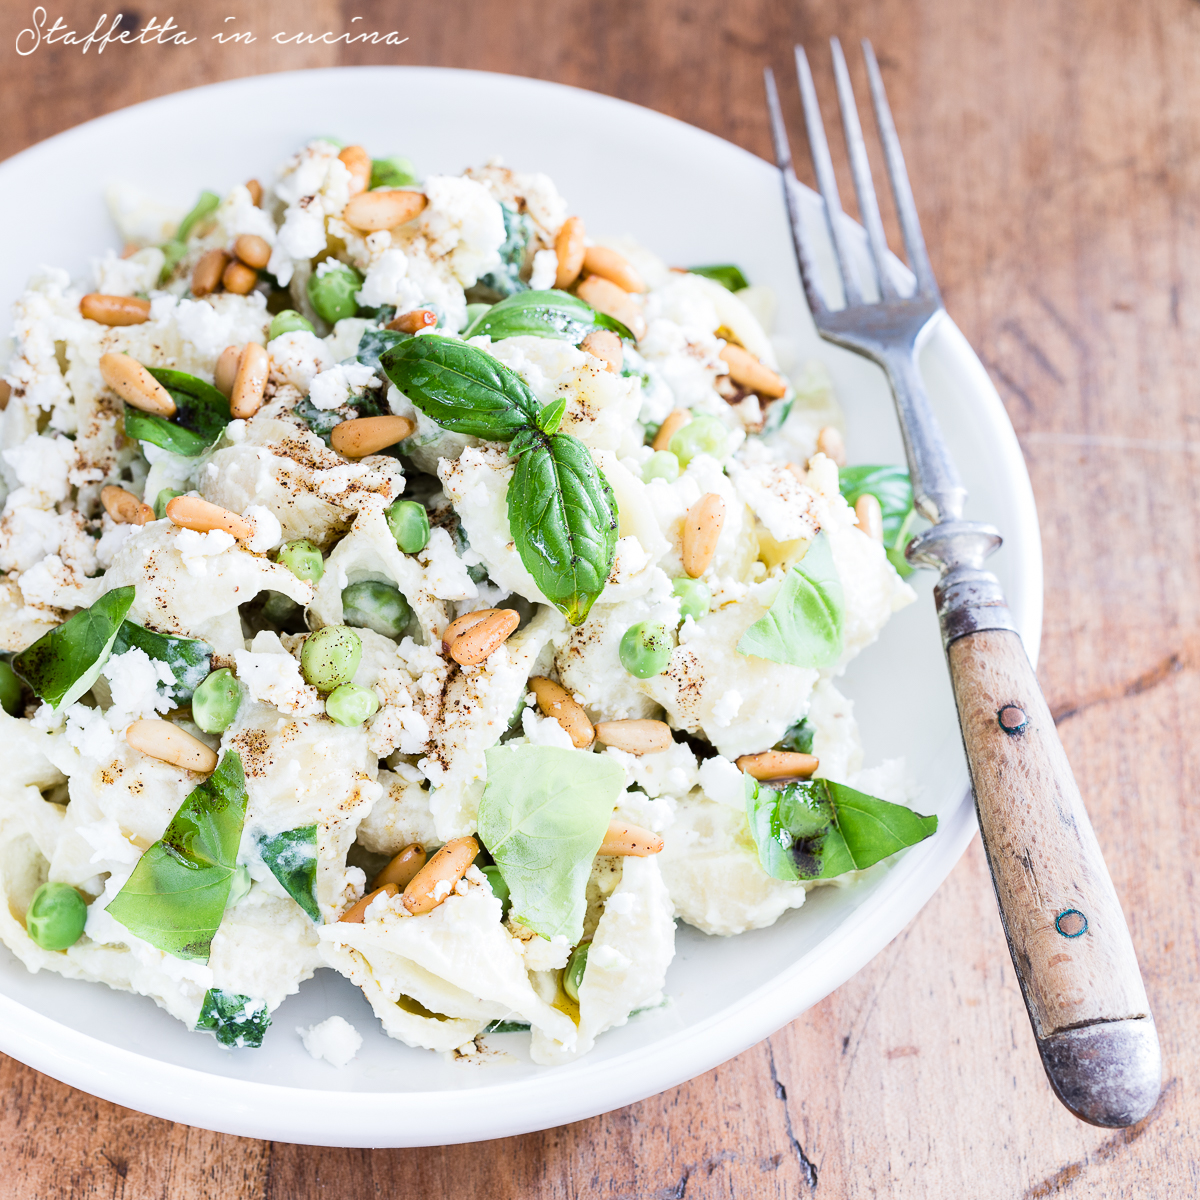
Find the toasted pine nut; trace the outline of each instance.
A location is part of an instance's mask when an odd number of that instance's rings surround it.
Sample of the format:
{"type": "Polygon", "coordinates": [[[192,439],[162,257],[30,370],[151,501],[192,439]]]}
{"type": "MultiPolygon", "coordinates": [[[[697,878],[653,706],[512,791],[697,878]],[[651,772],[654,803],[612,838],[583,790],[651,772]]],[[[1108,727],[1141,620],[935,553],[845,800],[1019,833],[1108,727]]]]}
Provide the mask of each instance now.
{"type": "Polygon", "coordinates": [[[584,710],[560,684],[548,678],[539,676],[529,679],[529,686],[536,697],[539,709],[545,717],[555,719],[571,739],[576,749],[587,749],[594,740],[593,727],[584,710]]]}
{"type": "Polygon", "coordinates": [[[168,418],[175,414],[176,406],[169,393],[149,372],[143,365],[126,353],[108,352],[101,356],[98,366],[106,383],[127,404],[151,414],[168,418]]]}
{"type": "Polygon", "coordinates": [[[6,380],[0,379],[0,412],[6,409],[12,393],[12,389],[10,384],[6,380]]]}
{"type": "Polygon", "coordinates": [[[406,887],[426,863],[426,851],[418,844],[414,843],[402,848],[379,873],[370,885],[373,890],[390,884],[401,890],[406,887]]]}
{"type": "Polygon", "coordinates": [[[80,312],[83,317],[107,326],[124,326],[144,323],[150,319],[151,301],[130,296],[119,296],[91,293],[82,297],[80,303],[80,312]]]}
{"type": "Polygon", "coordinates": [[[245,185],[250,194],[252,202],[256,207],[261,207],[263,196],[263,190],[260,182],[256,179],[249,179],[245,185]]]}
{"type": "Polygon", "coordinates": [[[217,753],[185,730],[169,721],[156,719],[134,721],[126,730],[126,740],[129,745],[147,755],[175,766],[202,774],[208,774],[214,771],[218,763],[217,753]]]}
{"type": "Polygon", "coordinates": [[[352,197],[346,205],[342,215],[347,224],[360,231],[371,232],[392,228],[410,221],[422,212],[428,203],[424,193],[407,190],[377,190],[361,193],[352,197]]]}
{"type": "Polygon", "coordinates": [[[272,250],[269,243],[259,235],[243,234],[236,239],[234,246],[234,252],[237,258],[250,267],[256,270],[265,268],[269,262],[272,250]]]}
{"type": "Polygon", "coordinates": [[[343,148],[338,155],[339,160],[346,166],[351,176],[349,195],[353,196],[366,191],[369,186],[372,170],[372,161],[367,151],[360,145],[351,145],[343,148]]]}
{"type": "Polygon", "coordinates": [[[601,246],[591,246],[586,248],[583,263],[583,269],[592,274],[598,275],[612,282],[627,293],[640,293],[646,291],[646,285],[638,273],[625,257],[615,250],[601,246]]]}
{"type": "Polygon", "coordinates": [[[698,578],[708,568],[714,555],[725,517],[725,502],[718,493],[706,493],[688,510],[683,527],[681,552],[684,569],[691,578],[698,578]]]}
{"type": "Polygon", "coordinates": [[[125,243],[120,254],[120,258],[124,259],[128,259],[138,252],[142,248],[135,242],[130,241],[125,243]]]}
{"type": "Polygon", "coordinates": [[[451,840],[439,849],[403,890],[403,903],[410,913],[417,915],[428,913],[438,906],[453,890],[479,853],[479,845],[472,836],[451,840]]]}
{"type": "Polygon", "coordinates": [[[502,610],[496,609],[485,609],[473,611],[458,617],[448,624],[442,636],[442,643],[443,653],[448,653],[454,641],[464,633],[490,616],[502,610]]]}
{"type": "Polygon", "coordinates": [[[253,290],[258,278],[257,272],[240,260],[234,259],[227,264],[222,275],[222,283],[227,291],[239,295],[246,295],[253,290]]]}
{"type": "Polygon", "coordinates": [[[739,756],[735,761],[736,766],[757,780],[764,781],[799,778],[804,779],[811,777],[819,765],[819,760],[811,754],[785,751],[766,751],[759,753],[739,756]]]}
{"type": "Polygon", "coordinates": [[[819,431],[817,439],[817,451],[824,454],[840,468],[846,465],[846,457],[843,437],[837,428],[832,426],[826,426],[819,431]]]}
{"type": "Polygon", "coordinates": [[[413,334],[423,329],[437,324],[437,314],[429,309],[416,309],[400,315],[386,325],[387,329],[413,334]]]}
{"type": "Polygon", "coordinates": [[[647,719],[630,719],[600,722],[595,726],[595,737],[604,745],[636,755],[659,753],[670,748],[673,743],[671,729],[665,722],[647,719]]]}
{"type": "Polygon", "coordinates": [[[177,526],[200,532],[223,530],[236,538],[245,540],[253,536],[254,526],[243,517],[197,496],[184,495],[175,497],[166,505],[166,514],[169,520],[177,526]]]}
{"type": "Polygon", "coordinates": [[[269,357],[264,347],[256,343],[247,343],[241,353],[230,397],[230,413],[236,419],[245,419],[254,415],[262,405],[269,374],[269,357]]]}
{"type": "Polygon", "coordinates": [[[130,524],[143,525],[154,520],[154,510],[125,489],[114,485],[108,485],[101,490],[101,502],[109,515],[117,524],[130,524]]]}
{"type": "Polygon", "coordinates": [[[485,661],[516,629],[520,620],[519,612],[511,609],[498,609],[463,634],[458,635],[450,647],[450,656],[461,665],[477,665],[485,661]]]}
{"type": "Polygon", "coordinates": [[[344,912],[339,919],[339,923],[364,923],[365,914],[367,909],[380,893],[386,894],[389,898],[398,894],[400,890],[396,884],[387,883],[369,892],[344,912]]]}
{"type": "Polygon", "coordinates": [[[199,260],[194,267],[191,280],[191,291],[194,296],[203,297],[215,292],[220,285],[223,273],[230,260],[229,256],[223,249],[213,249],[206,252],[199,260]]]}
{"type": "Polygon", "coordinates": [[[555,238],[555,250],[557,258],[557,266],[555,288],[565,289],[574,284],[582,270],[586,248],[584,223],[580,217],[572,216],[565,220],[555,238]]]}
{"type": "Polygon", "coordinates": [[[576,289],[576,294],[591,306],[623,323],[639,341],[644,335],[646,327],[639,303],[632,295],[602,276],[593,274],[587,277],[576,289]]]}
{"type": "Polygon", "coordinates": [[[619,374],[623,366],[623,347],[618,334],[608,330],[594,330],[586,336],[580,344],[579,348],[603,361],[606,370],[619,374]]]}
{"type": "Polygon", "coordinates": [[[883,541],[883,530],[881,506],[877,498],[872,493],[863,493],[856,502],[855,509],[858,524],[862,530],[879,543],[883,541]]]}
{"type": "Polygon", "coordinates": [[[678,408],[671,411],[664,420],[656,433],[652,443],[653,451],[666,451],[673,436],[677,432],[693,418],[689,409],[678,408]]]}
{"type": "Polygon", "coordinates": [[[664,849],[664,843],[661,836],[636,825],[613,818],[609,825],[602,843],[597,853],[603,856],[631,856],[644,857],[659,853],[664,849]]]}
{"type": "Polygon", "coordinates": [[[727,365],[729,378],[744,389],[767,398],[780,398],[786,393],[787,385],[780,376],[743,348],[728,342],[719,354],[727,365]]]}
{"type": "Polygon", "coordinates": [[[214,386],[228,398],[232,392],[237,374],[238,367],[244,347],[236,344],[225,347],[218,359],[214,369],[214,386]]]}
{"type": "Polygon", "coordinates": [[[789,462],[785,468],[802,484],[806,484],[807,480],[807,472],[805,467],[796,463],[789,462]]]}
{"type": "Polygon", "coordinates": [[[350,458],[361,458],[372,454],[403,441],[411,435],[417,426],[410,418],[396,415],[380,416],[350,419],[334,426],[330,436],[331,445],[334,450],[350,458]]]}

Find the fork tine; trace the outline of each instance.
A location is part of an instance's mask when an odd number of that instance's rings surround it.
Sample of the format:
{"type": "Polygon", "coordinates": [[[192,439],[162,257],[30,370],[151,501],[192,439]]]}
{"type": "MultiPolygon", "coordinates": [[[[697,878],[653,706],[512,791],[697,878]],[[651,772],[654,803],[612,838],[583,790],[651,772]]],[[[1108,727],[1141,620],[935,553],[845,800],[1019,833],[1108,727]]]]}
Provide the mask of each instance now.
{"type": "Polygon", "coordinates": [[[828,306],[819,285],[813,265],[811,252],[797,200],[799,184],[795,177],[791,153],[773,72],[769,67],[764,69],[764,78],[776,163],[780,172],[796,258],[810,310],[814,315],[828,311],[828,306]]]}
{"type": "Polygon", "coordinates": [[[834,171],[807,56],[802,46],[796,45],[794,49],[796,66],[811,155],[820,192],[824,201],[828,226],[837,257],[848,307],[861,303],[861,292],[853,272],[853,262],[842,219],[843,214],[834,171]]]}
{"type": "Polygon", "coordinates": [[[863,39],[862,48],[867,67],[873,105],[910,267],[917,279],[917,294],[940,299],[940,294],[927,252],[902,152],[873,47],[868,39],[863,39]]]}
{"type": "Polygon", "coordinates": [[[862,220],[867,232],[881,297],[885,299],[894,298],[899,294],[887,268],[888,249],[855,99],[843,51],[838,38],[834,37],[831,42],[834,71],[850,165],[862,220]]]}

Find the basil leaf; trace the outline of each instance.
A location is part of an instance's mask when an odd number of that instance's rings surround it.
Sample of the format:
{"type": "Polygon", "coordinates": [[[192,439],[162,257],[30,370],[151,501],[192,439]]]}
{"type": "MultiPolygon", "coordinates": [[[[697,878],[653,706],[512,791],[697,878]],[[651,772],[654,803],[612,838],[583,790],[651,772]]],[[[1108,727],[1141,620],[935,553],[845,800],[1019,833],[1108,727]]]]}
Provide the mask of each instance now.
{"type": "Polygon", "coordinates": [[[592,865],[624,786],[624,771],[607,755],[550,747],[524,745],[489,749],[486,753],[487,781],[479,807],[479,835],[510,890],[512,918],[548,938],[564,934],[573,945],[582,938],[586,888],[592,865]]]}
{"type": "Polygon", "coordinates": [[[414,336],[398,330],[378,329],[368,329],[361,334],[356,353],[357,361],[363,365],[368,366],[377,371],[381,370],[380,358],[382,354],[414,336]]]}
{"type": "Polygon", "coordinates": [[[126,883],[107,907],[107,912],[130,931],[162,951],[184,959],[208,960],[212,939],[220,925],[230,891],[247,805],[247,795],[241,757],[234,751],[226,751],[212,775],[191,792],[172,819],[163,836],[142,855],[126,883]]]}
{"type": "Polygon", "coordinates": [[[499,249],[501,264],[478,279],[478,286],[489,289],[504,297],[529,290],[529,285],[520,279],[520,272],[524,264],[527,247],[535,229],[529,216],[518,213],[506,203],[501,203],[506,239],[499,249]]]}
{"type": "Polygon", "coordinates": [[[182,704],[190,699],[194,691],[210,672],[212,648],[205,641],[175,637],[155,632],[126,619],[121,625],[111,650],[112,657],[136,648],[143,650],[150,658],[167,664],[175,678],[175,685],[168,687],[166,695],[177,704],[182,704]]]}
{"type": "Polygon", "coordinates": [[[535,421],[542,405],[518,375],[484,351],[460,341],[433,334],[410,338],[382,355],[381,364],[388,378],[428,417],[451,431],[487,439],[509,441],[523,428],[535,421]]]}
{"type": "Polygon", "coordinates": [[[176,454],[186,457],[197,457],[215,442],[231,419],[228,399],[214,387],[191,375],[173,370],[146,367],[148,371],[170,394],[176,405],[176,413],[169,419],[126,406],[124,418],[125,434],[132,439],[144,440],[176,454]]]}
{"type": "Polygon", "coordinates": [[[166,281],[187,251],[186,241],[195,225],[215,211],[220,202],[219,196],[209,191],[202,191],[197,202],[181,221],[173,237],[160,247],[164,255],[164,264],[160,274],[160,283],[166,281]]]}
{"type": "Polygon", "coordinates": [[[802,719],[791,726],[777,744],[777,748],[787,751],[811,754],[816,730],[806,718],[802,719]]]}
{"type": "Polygon", "coordinates": [[[524,335],[561,339],[577,345],[589,333],[598,329],[607,329],[630,341],[634,340],[630,330],[620,322],[594,309],[582,300],[564,291],[554,290],[523,291],[489,307],[462,333],[464,339],[487,334],[494,342],[510,337],[524,335]]]}
{"type": "Polygon", "coordinates": [[[316,896],[317,844],[316,824],[289,830],[259,841],[258,848],[264,863],[292,898],[315,923],[322,923],[316,896]]]}
{"type": "Polygon", "coordinates": [[[804,557],[789,570],[767,614],[748,628],[737,644],[737,652],[799,667],[822,668],[834,665],[841,657],[843,641],[844,594],[826,536],[821,532],[813,541],[804,557]]]}
{"type": "Polygon", "coordinates": [[[903,555],[916,514],[910,477],[903,467],[891,465],[861,465],[841,469],[839,473],[839,487],[843,496],[852,507],[863,494],[873,494],[880,503],[883,520],[884,542],[888,558],[902,577],[908,577],[914,571],[903,555]]]}
{"type": "Polygon", "coordinates": [[[828,780],[814,780],[790,784],[780,790],[745,776],[747,815],[763,869],[774,878],[792,881],[832,878],[852,870],[861,870],[932,835],[937,830],[938,817],[921,815],[902,805],[890,803],[828,780]]]}
{"type": "Polygon", "coordinates": [[[331,442],[331,431],[345,419],[337,410],[319,410],[306,396],[292,408],[293,415],[300,419],[329,446],[331,442]]]}
{"type": "Polygon", "coordinates": [[[206,993],[195,1029],[214,1033],[219,1044],[233,1048],[259,1048],[271,1020],[265,1001],[211,987],[206,993]]]}
{"type": "Polygon", "coordinates": [[[89,608],[75,615],[43,636],[12,659],[12,668],[30,687],[37,696],[57,710],[75,702],[91,688],[110,654],[135,595],[135,588],[128,586],[108,592],[89,608]]]}
{"type": "Polygon", "coordinates": [[[369,190],[381,187],[396,188],[403,188],[419,182],[413,164],[403,157],[393,156],[387,158],[373,160],[369,186],[369,190]]]}
{"type": "Polygon", "coordinates": [[[715,264],[717,265],[699,266],[688,268],[689,273],[700,275],[718,282],[728,290],[734,292],[747,288],[750,284],[738,266],[731,264],[715,264]]]}
{"type": "Polygon", "coordinates": [[[565,412],[566,404],[566,397],[564,396],[542,408],[537,418],[536,425],[541,432],[549,436],[555,434],[558,430],[565,412]]]}
{"type": "Polygon", "coordinates": [[[560,610],[574,626],[581,625],[606,584],[613,565],[618,534],[618,511],[612,488],[596,466],[586,445],[570,435],[560,433],[550,437],[540,433],[537,444],[521,453],[508,493],[509,523],[520,557],[544,596],[560,610]]]}

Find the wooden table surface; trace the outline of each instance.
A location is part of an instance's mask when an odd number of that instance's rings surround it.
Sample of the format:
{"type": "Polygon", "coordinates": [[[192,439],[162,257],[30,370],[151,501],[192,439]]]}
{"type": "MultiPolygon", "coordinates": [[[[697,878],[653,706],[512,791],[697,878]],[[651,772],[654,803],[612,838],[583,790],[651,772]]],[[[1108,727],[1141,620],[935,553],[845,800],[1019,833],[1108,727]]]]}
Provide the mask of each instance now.
{"type": "MultiPolygon", "coordinates": [[[[687,1085],[617,1112],[548,1132],[474,1146],[382,1151],[316,1149],[238,1139],[153,1119],[76,1092],[11,1060],[0,1061],[0,1197],[231,1197],[270,1200],[464,1194],[485,1197],[898,1197],[920,1199],[1191,1197],[1200,1192],[1196,934],[1197,768],[1190,758],[1200,700],[1200,578],[1194,534],[1200,511],[1197,335],[1200,330],[1200,5],[1193,0],[739,0],[565,0],[419,4],[310,0],[222,7],[193,0],[124,9],[134,29],[163,6],[199,40],[187,47],[109,46],[102,56],[59,45],[18,57],[12,49],[33,5],[7,1],[0,36],[0,157],[100,113],[186,87],[263,71],[348,63],[435,64],[530,75],[598,90],[659,109],[769,156],[759,74],[765,62],[784,75],[793,130],[801,128],[788,48],[798,40],[816,54],[819,90],[833,113],[826,38],[871,36],[879,53],[947,306],[989,368],[1023,444],[1046,541],[1046,613],[1040,674],[1128,915],[1163,1043],[1164,1096],[1147,1122],[1115,1134],[1078,1123],[1053,1098],[1043,1075],[1007,953],[978,841],[905,933],[838,992],[765,1042],[687,1085]],[[272,32],[339,33],[398,29],[409,42],[394,49],[272,44],[272,32]],[[210,35],[222,26],[256,30],[256,44],[219,46],[210,35]]],[[[50,5],[68,28],[91,30],[104,5],[50,5]]]]}

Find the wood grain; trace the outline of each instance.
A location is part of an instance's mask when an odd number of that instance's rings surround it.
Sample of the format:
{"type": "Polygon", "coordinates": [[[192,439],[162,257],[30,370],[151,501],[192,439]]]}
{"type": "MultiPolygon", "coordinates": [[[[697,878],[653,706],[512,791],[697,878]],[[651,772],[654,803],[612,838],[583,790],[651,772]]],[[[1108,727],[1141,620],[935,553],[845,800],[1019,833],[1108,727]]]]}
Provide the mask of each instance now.
{"type": "MultiPolygon", "coordinates": [[[[11,49],[33,3],[0,9],[0,154],[6,155],[99,113],[186,87],[256,72],[352,62],[424,63],[524,74],[595,89],[653,107],[770,155],[759,71],[774,66],[795,138],[802,125],[788,56],[793,41],[809,47],[825,112],[836,111],[824,38],[871,36],[878,51],[947,308],[989,366],[1023,444],[1037,496],[1045,545],[1047,609],[1039,675],[1129,919],[1164,1048],[1164,1092],[1155,1115],[1115,1135],[1078,1123],[1053,1098],[1043,1076],[978,842],[911,926],[861,973],[801,1019],[735,1060],[655,1099],[559,1130],[472,1147],[370,1153],[268,1145],[170,1125],[78,1094],[7,1059],[0,1067],[0,1196],[293,1200],[460,1192],[498,1198],[894,1197],[898,1200],[1109,1200],[1200,1195],[1200,1044],[1194,1034],[1200,953],[1196,866],[1200,844],[1200,767],[1191,751],[1200,696],[1200,568],[1193,546],[1200,505],[1196,348],[1200,325],[1200,5],[1191,0],[1104,4],[1067,0],[743,0],[737,5],[710,0],[388,3],[378,0],[276,0],[237,8],[242,29],[342,31],[360,14],[364,25],[409,36],[398,51],[287,45],[109,47],[102,57],[56,46],[19,59],[11,49]]],[[[177,24],[209,30],[235,8],[184,0],[169,6],[177,24]]],[[[70,24],[92,28],[98,6],[73,1],[53,7],[70,24]]],[[[842,198],[852,204],[851,180],[838,159],[842,198]]]]}

